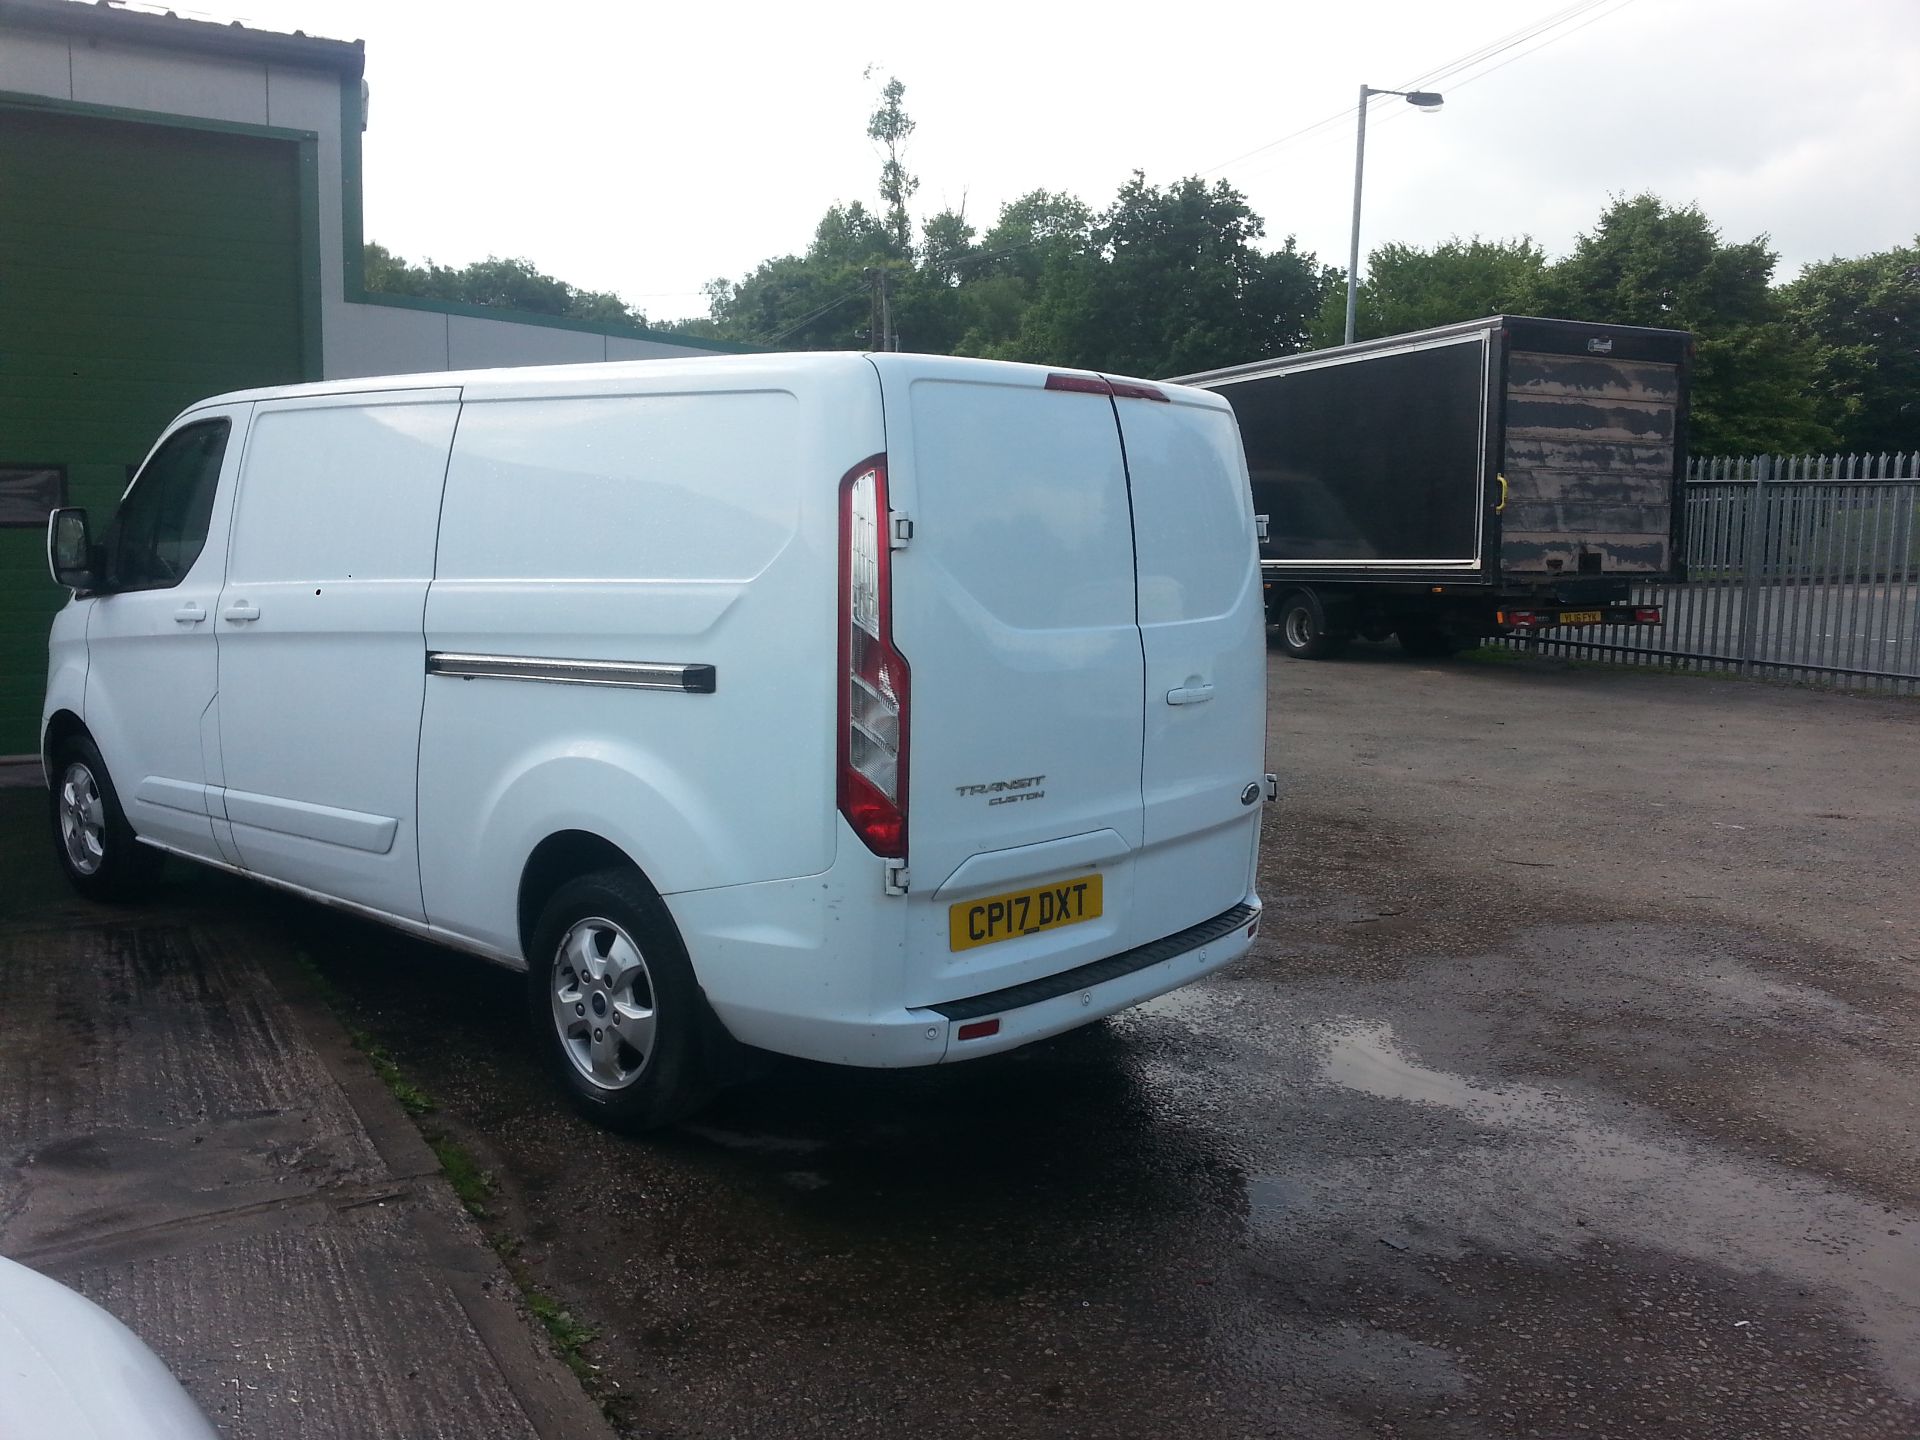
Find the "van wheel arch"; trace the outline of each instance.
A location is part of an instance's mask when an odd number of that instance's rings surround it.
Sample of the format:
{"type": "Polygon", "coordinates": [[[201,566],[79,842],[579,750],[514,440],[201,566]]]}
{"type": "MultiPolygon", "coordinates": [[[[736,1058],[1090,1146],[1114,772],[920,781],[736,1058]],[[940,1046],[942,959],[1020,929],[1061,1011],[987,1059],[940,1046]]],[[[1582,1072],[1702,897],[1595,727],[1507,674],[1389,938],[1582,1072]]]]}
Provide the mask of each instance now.
{"type": "Polygon", "coordinates": [[[54,713],[48,720],[43,738],[42,751],[43,773],[50,789],[55,782],[53,773],[54,759],[64,745],[77,736],[92,739],[90,732],[80,717],[70,710],[62,709],[54,713]]]}
{"type": "Polygon", "coordinates": [[[620,847],[598,835],[582,830],[565,830],[547,836],[534,849],[523,868],[517,895],[517,929],[522,956],[531,962],[530,948],[534,930],[548,901],[559,888],[571,880],[597,872],[623,868],[632,871],[649,890],[655,889],[641,867],[620,847]]]}

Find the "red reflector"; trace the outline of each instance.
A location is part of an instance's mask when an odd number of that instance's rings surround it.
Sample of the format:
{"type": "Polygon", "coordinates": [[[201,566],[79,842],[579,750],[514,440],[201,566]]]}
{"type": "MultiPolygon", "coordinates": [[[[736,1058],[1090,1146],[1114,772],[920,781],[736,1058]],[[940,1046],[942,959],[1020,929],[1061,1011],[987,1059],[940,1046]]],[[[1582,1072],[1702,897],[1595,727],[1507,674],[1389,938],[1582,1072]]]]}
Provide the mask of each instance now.
{"type": "Polygon", "coordinates": [[[996,1018],[965,1023],[959,1027],[957,1038],[962,1041],[989,1037],[997,1034],[1001,1026],[1001,1020],[996,1018]]]}
{"type": "Polygon", "coordinates": [[[1663,619],[1662,610],[1658,607],[1640,607],[1635,610],[1634,615],[1636,623],[1645,624],[1661,624],[1663,619]]]}
{"type": "Polygon", "coordinates": [[[1113,387],[1102,377],[1051,373],[1044,384],[1047,390],[1080,392],[1107,395],[1113,394],[1113,387]]]}
{"type": "Polygon", "coordinates": [[[1166,403],[1170,403],[1169,397],[1162,391],[1150,385],[1124,381],[1110,381],[1109,384],[1112,395],[1122,398],[1139,398],[1166,403]]]}
{"type": "Polygon", "coordinates": [[[1253,939],[1257,933],[1259,925],[1259,921],[1257,917],[1253,922],[1250,923],[1247,932],[1248,939],[1253,939]]]}

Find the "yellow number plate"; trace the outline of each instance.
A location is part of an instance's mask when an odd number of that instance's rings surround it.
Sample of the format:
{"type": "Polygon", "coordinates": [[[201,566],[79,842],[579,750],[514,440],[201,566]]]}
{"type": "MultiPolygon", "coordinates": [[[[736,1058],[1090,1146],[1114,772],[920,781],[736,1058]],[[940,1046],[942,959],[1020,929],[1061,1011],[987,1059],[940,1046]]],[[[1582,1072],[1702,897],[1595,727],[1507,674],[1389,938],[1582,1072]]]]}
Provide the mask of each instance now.
{"type": "Polygon", "coordinates": [[[1069,880],[954,904],[949,907],[950,950],[958,951],[999,942],[1019,936],[1052,930],[1098,917],[1103,913],[1102,876],[1096,873],[1069,880]]]}
{"type": "Polygon", "coordinates": [[[1604,612],[1599,610],[1583,610],[1581,611],[1565,611],[1559,612],[1558,620],[1559,624],[1599,624],[1604,620],[1604,612]]]}

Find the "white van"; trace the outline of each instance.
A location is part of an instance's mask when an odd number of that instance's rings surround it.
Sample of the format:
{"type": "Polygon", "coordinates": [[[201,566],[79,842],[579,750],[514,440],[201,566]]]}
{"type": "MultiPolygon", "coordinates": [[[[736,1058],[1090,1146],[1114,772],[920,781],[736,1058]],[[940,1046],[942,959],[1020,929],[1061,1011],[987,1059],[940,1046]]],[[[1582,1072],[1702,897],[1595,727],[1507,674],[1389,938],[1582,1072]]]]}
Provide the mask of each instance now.
{"type": "Polygon", "coordinates": [[[529,972],[530,1008],[556,1071],[592,1114],[628,1128],[662,1123],[701,1101],[730,1041],[834,1063],[909,1067],[985,1055],[1066,1030],[1195,979],[1246,951],[1258,925],[1255,864],[1263,795],[1265,653],[1254,522],[1240,438],[1225,400],[1203,391],[1024,366],[911,355],[810,354],[592,365],[342,381],[235,393],[193,406],[160,437],[98,547],[75,509],[51,518],[49,564],[75,595],[53,625],[43,745],[59,859],[83,893],[110,898],[137,888],[164,851],[234,871],[529,972]]]}

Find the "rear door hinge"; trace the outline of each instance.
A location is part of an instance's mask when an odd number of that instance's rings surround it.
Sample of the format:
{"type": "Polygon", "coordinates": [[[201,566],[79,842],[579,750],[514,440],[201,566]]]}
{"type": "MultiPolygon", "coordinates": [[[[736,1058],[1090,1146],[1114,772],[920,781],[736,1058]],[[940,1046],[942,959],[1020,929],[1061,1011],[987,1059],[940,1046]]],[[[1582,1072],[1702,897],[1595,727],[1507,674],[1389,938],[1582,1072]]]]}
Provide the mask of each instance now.
{"type": "Polygon", "coordinates": [[[890,539],[890,549],[903,549],[911,541],[914,531],[914,522],[905,512],[894,511],[891,516],[890,539]]]}
{"type": "Polygon", "coordinates": [[[909,868],[903,863],[888,863],[885,872],[884,893],[891,895],[905,895],[909,893],[909,868]]]}
{"type": "Polygon", "coordinates": [[[1279,798],[1279,787],[1277,773],[1267,773],[1264,777],[1264,790],[1265,800],[1270,803],[1277,802],[1279,798]]]}
{"type": "Polygon", "coordinates": [[[1267,542],[1270,537],[1270,517],[1264,513],[1255,515],[1257,536],[1260,542],[1267,542]]]}

